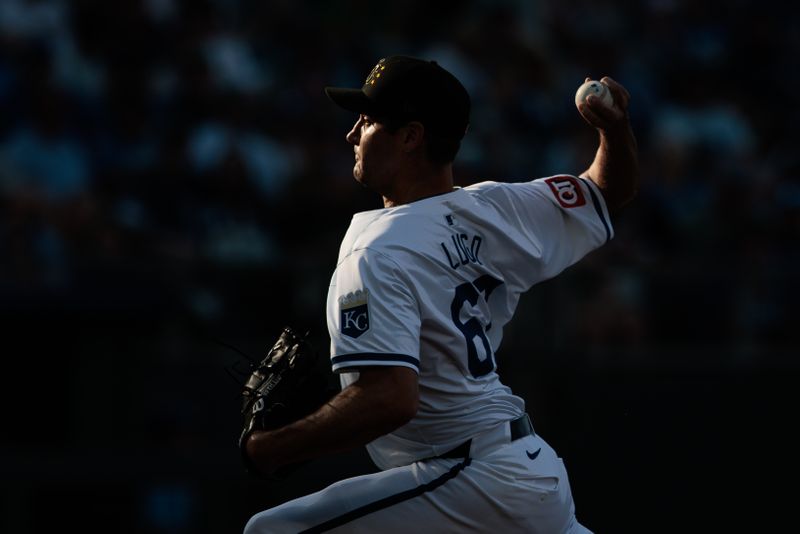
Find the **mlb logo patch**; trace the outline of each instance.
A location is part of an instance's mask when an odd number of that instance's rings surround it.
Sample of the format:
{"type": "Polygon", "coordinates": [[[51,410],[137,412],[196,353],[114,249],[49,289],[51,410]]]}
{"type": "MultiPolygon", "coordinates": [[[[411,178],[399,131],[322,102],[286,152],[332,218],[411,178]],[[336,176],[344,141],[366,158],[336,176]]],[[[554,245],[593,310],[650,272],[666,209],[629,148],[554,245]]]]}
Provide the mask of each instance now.
{"type": "Polygon", "coordinates": [[[571,176],[556,176],[545,180],[555,196],[560,205],[565,208],[571,208],[583,206],[586,202],[583,192],[577,179],[571,176]]]}
{"type": "Polygon", "coordinates": [[[352,338],[357,338],[368,331],[370,325],[369,320],[368,297],[368,291],[365,289],[349,293],[339,298],[340,310],[340,327],[341,333],[352,338]]]}

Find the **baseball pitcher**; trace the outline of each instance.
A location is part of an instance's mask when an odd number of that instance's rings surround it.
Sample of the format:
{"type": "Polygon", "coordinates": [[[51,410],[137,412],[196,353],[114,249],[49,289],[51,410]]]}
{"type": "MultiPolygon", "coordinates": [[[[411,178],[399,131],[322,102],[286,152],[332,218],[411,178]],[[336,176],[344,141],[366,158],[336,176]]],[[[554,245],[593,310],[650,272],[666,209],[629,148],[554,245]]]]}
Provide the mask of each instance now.
{"type": "Polygon", "coordinates": [[[562,533],[590,532],[578,522],[564,461],[535,429],[522,400],[500,381],[494,361],[522,293],[561,272],[615,236],[610,215],[634,198],[638,181],[637,147],[628,117],[628,92],[610,77],[600,80],[613,99],[590,95],[577,103],[580,116],[599,132],[599,146],[593,162],[584,173],[556,175],[521,183],[485,182],[462,188],[454,187],[453,162],[469,124],[470,98],[459,80],[435,62],[404,56],[393,56],[378,61],[360,88],[325,88],[333,102],[358,116],[346,139],[354,151],[354,179],[383,198],[383,208],[355,214],[342,242],[326,300],[332,370],[340,375],[341,391],[301,419],[272,429],[249,428],[241,444],[248,466],[266,475],[288,465],[364,445],[381,472],[344,480],[323,490],[255,514],[245,526],[245,534],[285,532],[441,533],[488,532],[562,533]]]}

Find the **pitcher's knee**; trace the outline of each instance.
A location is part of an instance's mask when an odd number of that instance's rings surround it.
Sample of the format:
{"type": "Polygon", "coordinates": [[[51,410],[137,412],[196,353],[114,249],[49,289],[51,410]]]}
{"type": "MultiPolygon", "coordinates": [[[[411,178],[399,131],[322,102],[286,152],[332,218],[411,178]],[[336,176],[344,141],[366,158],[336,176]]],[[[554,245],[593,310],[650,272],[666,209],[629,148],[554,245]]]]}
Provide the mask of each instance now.
{"type": "Polygon", "coordinates": [[[264,534],[281,532],[280,528],[282,528],[280,524],[281,522],[276,518],[270,518],[269,511],[264,511],[252,516],[247,523],[242,534],[264,534]]]}
{"type": "Polygon", "coordinates": [[[271,510],[262,511],[251,517],[245,526],[243,534],[283,534],[303,530],[309,526],[292,519],[285,514],[277,513],[276,509],[269,509],[271,510]]]}
{"type": "Polygon", "coordinates": [[[260,512],[259,514],[252,516],[248,521],[244,528],[243,534],[259,534],[266,531],[261,528],[261,521],[259,520],[260,512]]]}

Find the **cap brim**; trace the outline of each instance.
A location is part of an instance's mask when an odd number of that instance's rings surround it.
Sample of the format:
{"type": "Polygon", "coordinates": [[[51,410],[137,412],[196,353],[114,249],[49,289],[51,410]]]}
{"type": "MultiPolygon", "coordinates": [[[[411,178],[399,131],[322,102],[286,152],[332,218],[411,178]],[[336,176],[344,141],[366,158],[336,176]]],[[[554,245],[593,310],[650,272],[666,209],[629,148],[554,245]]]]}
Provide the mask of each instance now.
{"type": "Polygon", "coordinates": [[[325,87],[324,90],[326,94],[335,104],[344,109],[357,113],[370,113],[373,106],[371,102],[365,94],[359,89],[331,87],[325,87]]]}

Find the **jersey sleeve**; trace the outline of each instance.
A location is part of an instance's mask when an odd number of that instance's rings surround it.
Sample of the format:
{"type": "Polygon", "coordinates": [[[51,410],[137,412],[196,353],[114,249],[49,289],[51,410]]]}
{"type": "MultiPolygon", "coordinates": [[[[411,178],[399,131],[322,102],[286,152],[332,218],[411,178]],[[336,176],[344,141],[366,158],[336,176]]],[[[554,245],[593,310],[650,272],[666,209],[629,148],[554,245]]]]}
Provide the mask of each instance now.
{"type": "Polygon", "coordinates": [[[524,276],[528,285],[551,278],[578,261],[587,254],[613,238],[613,230],[607,208],[601,192],[595,183],[586,178],[567,175],[557,175],[528,182],[503,184],[505,206],[500,207],[507,209],[506,216],[515,218],[524,244],[539,260],[537,269],[528,271],[524,276]]]}
{"type": "Polygon", "coordinates": [[[332,368],[334,372],[350,371],[367,366],[405,366],[419,372],[419,340],[421,320],[418,303],[409,285],[405,280],[405,273],[394,261],[383,254],[369,249],[356,250],[343,259],[334,272],[328,296],[327,310],[331,349],[332,368]]]}

